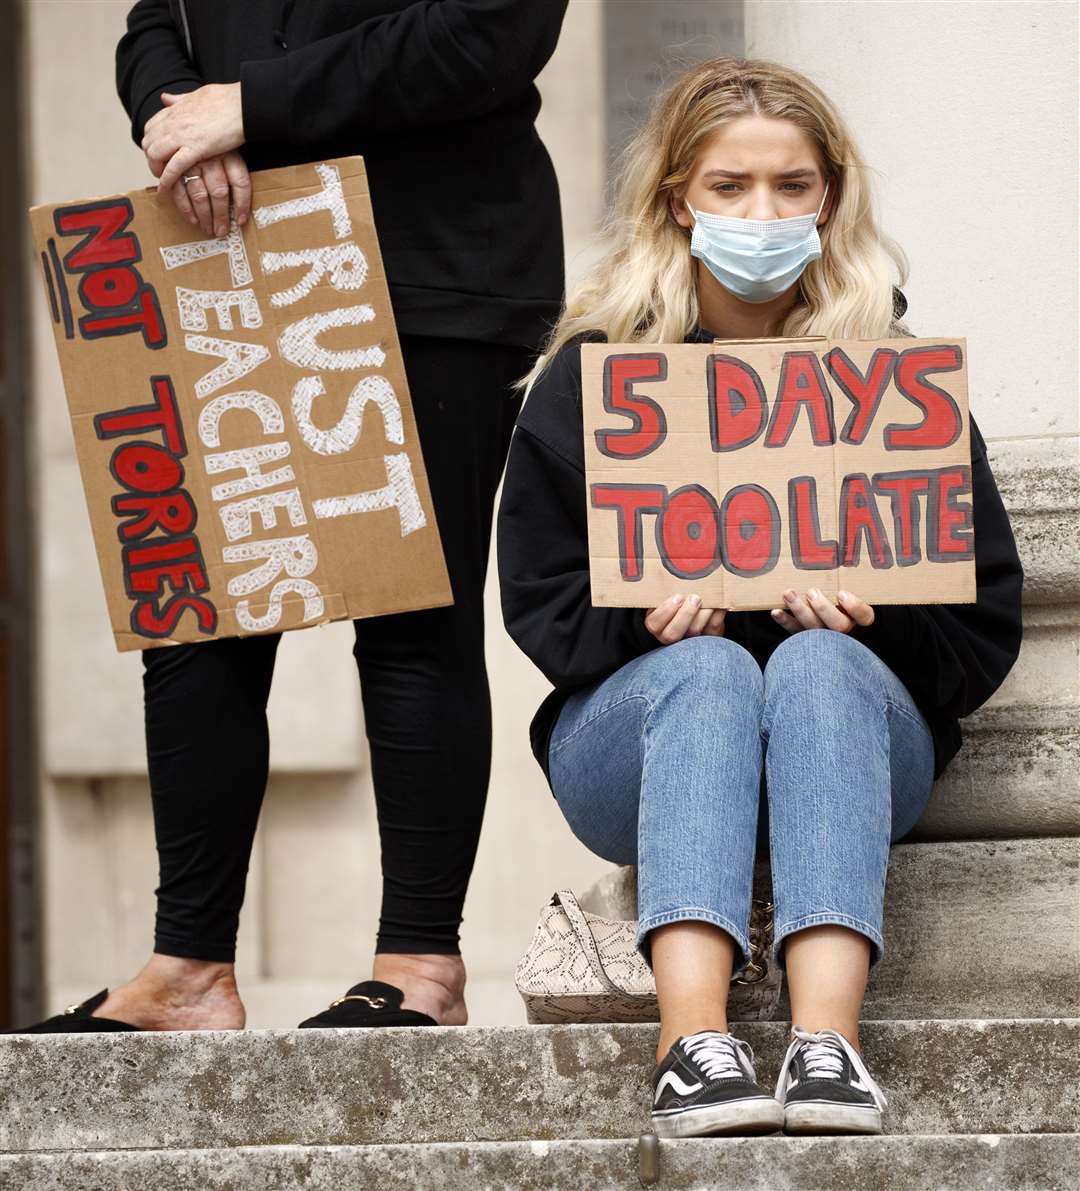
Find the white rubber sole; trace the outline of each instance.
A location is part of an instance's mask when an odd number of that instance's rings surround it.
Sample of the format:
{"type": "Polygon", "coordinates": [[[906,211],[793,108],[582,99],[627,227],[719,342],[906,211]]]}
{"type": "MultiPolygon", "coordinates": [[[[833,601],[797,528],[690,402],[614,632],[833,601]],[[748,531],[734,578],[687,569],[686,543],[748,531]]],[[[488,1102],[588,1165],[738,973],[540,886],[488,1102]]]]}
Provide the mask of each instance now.
{"type": "Polygon", "coordinates": [[[668,1114],[653,1114],[651,1118],[654,1131],[659,1137],[680,1138],[734,1134],[757,1134],[777,1132],[783,1128],[785,1120],[784,1108],[774,1097],[758,1096],[741,1100],[678,1110],[668,1114]]]}
{"type": "Polygon", "coordinates": [[[786,1106],[784,1128],[788,1134],[820,1134],[825,1133],[880,1134],[882,1130],[882,1114],[877,1107],[838,1104],[826,1101],[815,1102],[809,1101],[786,1106]]]}

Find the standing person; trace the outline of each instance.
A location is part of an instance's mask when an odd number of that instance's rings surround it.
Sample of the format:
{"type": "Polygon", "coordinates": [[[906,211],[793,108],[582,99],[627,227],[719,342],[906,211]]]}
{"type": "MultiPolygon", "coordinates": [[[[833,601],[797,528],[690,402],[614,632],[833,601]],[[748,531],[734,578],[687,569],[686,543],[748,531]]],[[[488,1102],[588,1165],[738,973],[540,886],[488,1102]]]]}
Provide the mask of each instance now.
{"type": "MultiPolygon", "coordinates": [[[[557,184],[550,159],[533,126],[541,101],[533,81],[555,49],[567,0],[367,0],[363,3],[279,0],[138,0],[117,50],[117,88],[160,188],[209,236],[226,234],[231,205],[240,224],[250,216],[250,171],[362,153],[406,372],[454,597],[454,606],[356,621],[356,645],[382,850],[383,893],[373,975],[304,1026],[464,1024],[467,1018],[458,930],[481,827],[490,768],[491,714],[483,647],[483,593],[494,501],[520,399],[513,387],[557,316],[563,288],[563,249],[557,184]]],[[[266,706],[279,636],[270,634],[144,651],[148,759],[161,873],[153,956],[133,981],[35,1027],[44,1030],[241,1028],[246,1020],[232,965],[251,846],[269,768],[266,706]]]]}
{"type": "Polygon", "coordinates": [[[569,301],[540,362],[512,442],[498,526],[500,579],[506,628],[555,687],[532,721],[532,746],[573,833],[605,860],[638,866],[638,944],[655,973],[661,1023],[653,1085],[652,1125],[663,1137],[733,1132],[880,1132],[884,1098],[859,1053],[859,1019],[869,968],[881,958],[883,901],[889,846],[916,825],[938,776],[962,744],[958,720],[985,702],[1006,676],[1020,647],[1022,569],[980,432],[971,421],[977,599],[973,605],[874,606],[843,590],[837,606],[816,589],[778,591],[772,612],[728,613],[676,595],[649,611],[591,606],[582,428],[580,346],[583,341],[671,343],[781,336],[880,338],[909,333],[895,323],[904,310],[890,274],[903,261],[875,226],[862,157],[830,99],[794,69],[724,57],[691,69],[667,90],[627,152],[610,225],[610,250],[569,301]],[[748,927],[755,846],[763,834],[770,848],[775,906],[775,960],[786,966],[794,1031],[773,1095],[758,1085],[750,1048],[727,1032],[726,999],[731,975],[749,961],[748,927]]]}

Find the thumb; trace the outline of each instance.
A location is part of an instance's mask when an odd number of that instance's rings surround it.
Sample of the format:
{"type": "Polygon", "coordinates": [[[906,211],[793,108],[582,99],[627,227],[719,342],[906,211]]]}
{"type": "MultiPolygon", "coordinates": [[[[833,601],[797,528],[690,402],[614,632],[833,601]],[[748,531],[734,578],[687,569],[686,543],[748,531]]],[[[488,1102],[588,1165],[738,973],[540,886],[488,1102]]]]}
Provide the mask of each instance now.
{"type": "Polygon", "coordinates": [[[171,106],[177,102],[182,97],[173,93],[163,92],[161,94],[162,102],[167,106],[171,106]]]}

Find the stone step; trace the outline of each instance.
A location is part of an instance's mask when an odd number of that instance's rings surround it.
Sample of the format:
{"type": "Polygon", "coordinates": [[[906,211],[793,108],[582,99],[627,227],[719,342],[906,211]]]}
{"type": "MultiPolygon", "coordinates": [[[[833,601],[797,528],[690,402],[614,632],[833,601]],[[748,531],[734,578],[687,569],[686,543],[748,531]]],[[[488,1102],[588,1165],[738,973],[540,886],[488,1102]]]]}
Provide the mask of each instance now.
{"type": "Polygon", "coordinates": [[[678,1140],[659,1143],[658,1178],[641,1178],[637,1140],[526,1141],[354,1146],[270,1146],[258,1148],[120,1151],[0,1156],[0,1188],[4,1191],[148,1191],[228,1191],[256,1187],[263,1191],[338,1191],[344,1187],[377,1187],[382,1191],[415,1191],[420,1188],[532,1191],[657,1187],[659,1191],[880,1191],[1060,1191],[1076,1191],[1075,1173],[1080,1166],[1080,1134],[964,1135],[809,1138],[782,1137],[678,1140]]]}
{"type": "MultiPolygon", "coordinates": [[[[0,1037],[0,1151],[74,1150],[299,1144],[303,1145],[612,1138],[636,1136],[648,1122],[648,1094],[657,1030],[648,1024],[475,1029],[466,1027],[341,1031],[271,1031],[0,1037]]],[[[894,1133],[1054,1133],[1075,1129],[1080,1100],[1080,1020],[866,1022],[861,1036],[866,1061],[890,1099],[886,1128],[894,1133]]],[[[758,1075],[766,1086],[775,1079],[787,1044],[787,1026],[778,1022],[734,1026],[756,1051],[758,1075]]]]}
{"type": "MultiPolygon", "coordinates": [[[[884,959],[872,970],[863,1015],[867,1019],[1027,1017],[1072,1017],[1080,1014],[1080,950],[1076,943],[1080,839],[1070,838],[897,844],[892,850],[886,890],[884,959]]],[[[584,908],[610,918],[636,917],[635,869],[618,867],[580,895],[584,908]]],[[[757,875],[759,887],[767,880],[767,864],[761,863],[757,875]]],[[[786,994],[776,1017],[789,1014],[786,994]]]]}
{"type": "Polygon", "coordinates": [[[929,803],[910,838],[920,840],[997,839],[1080,834],[1080,735],[1077,731],[1080,706],[992,706],[984,708],[963,722],[964,747],[934,786],[929,803]]]}

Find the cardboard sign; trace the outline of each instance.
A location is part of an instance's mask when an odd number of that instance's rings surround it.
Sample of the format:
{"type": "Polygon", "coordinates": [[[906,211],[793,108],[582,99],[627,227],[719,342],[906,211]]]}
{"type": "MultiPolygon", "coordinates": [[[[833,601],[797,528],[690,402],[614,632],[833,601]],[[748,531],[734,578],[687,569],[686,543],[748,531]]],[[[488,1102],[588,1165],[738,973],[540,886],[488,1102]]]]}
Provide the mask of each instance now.
{"type": "Polygon", "coordinates": [[[837,341],[798,339],[666,345],[584,344],[581,355],[593,604],[648,608],[677,593],[698,593],[707,607],[741,610],[783,607],[783,590],[816,587],[835,601],[838,590],[848,590],[870,603],[967,603],[975,600],[974,536],[964,340],[837,341]]]}
{"type": "Polygon", "coordinates": [[[444,605],[452,601],[373,221],[361,157],[253,173],[253,218],[221,239],[209,239],[153,191],[32,209],[31,220],[56,336],[79,461],[115,639],[120,650],[311,626],[321,622],[444,605]]]}

